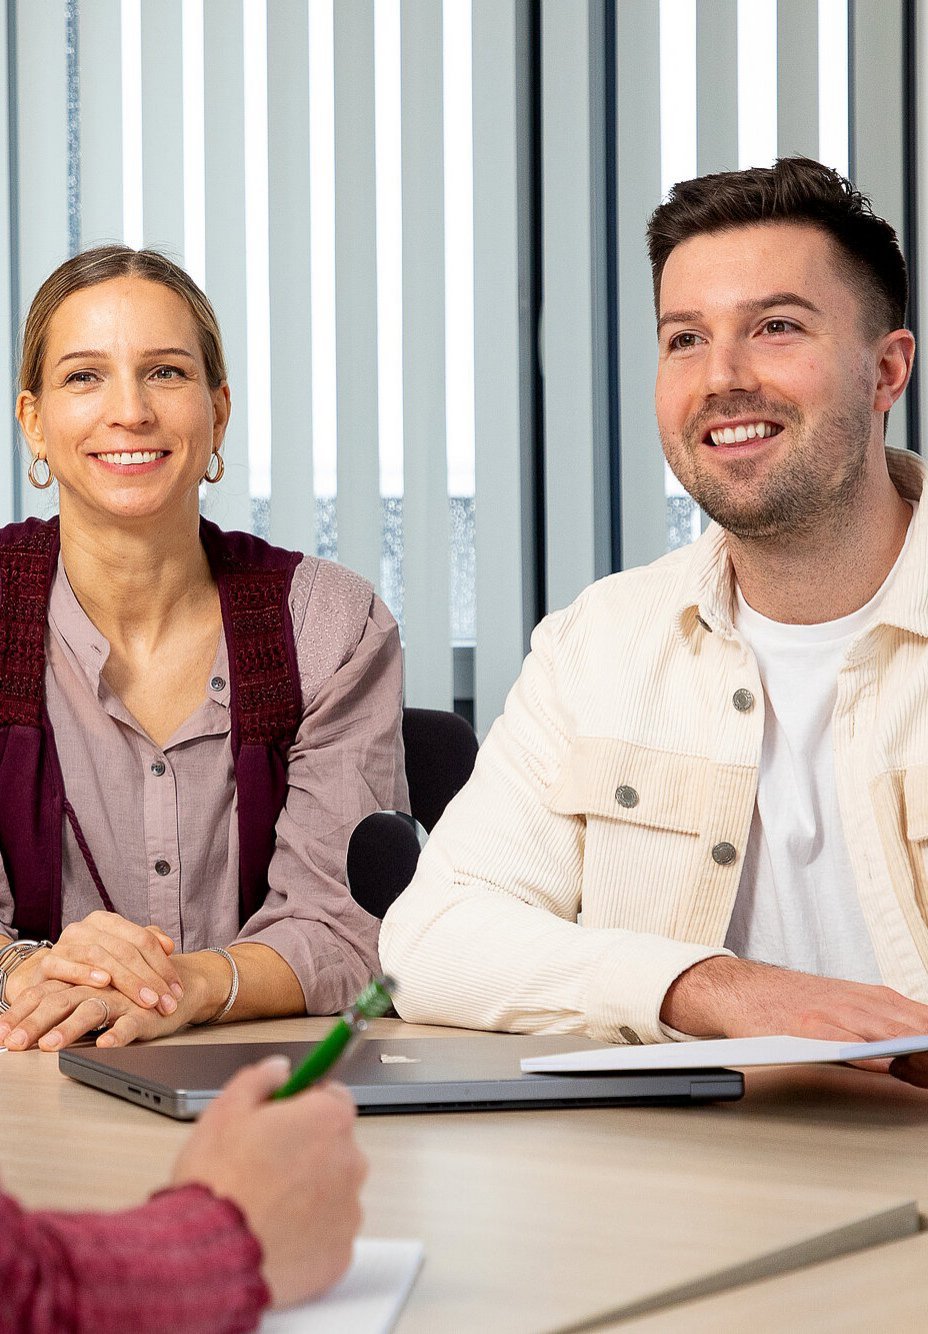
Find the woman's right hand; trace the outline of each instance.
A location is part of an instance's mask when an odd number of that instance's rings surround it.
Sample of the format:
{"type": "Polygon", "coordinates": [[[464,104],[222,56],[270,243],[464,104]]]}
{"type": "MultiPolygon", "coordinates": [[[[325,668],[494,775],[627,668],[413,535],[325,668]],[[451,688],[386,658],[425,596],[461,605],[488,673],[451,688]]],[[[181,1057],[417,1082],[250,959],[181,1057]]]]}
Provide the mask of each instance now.
{"type": "Polygon", "coordinates": [[[275,1305],[286,1305],[318,1295],[339,1278],[350,1262],[353,1241],[361,1222],[359,1195],[368,1167],[352,1133],[357,1110],[346,1088],[330,1083],[278,1102],[267,1101],[289,1074],[289,1064],[283,1057],[273,1057],[239,1072],[201,1118],[175,1163],[172,1184],[203,1183],[219,1196],[231,1198],[242,1211],[263,1252],[263,1271],[275,1305]]]}
{"type": "Polygon", "coordinates": [[[184,991],[170,955],[174,950],[174,941],[155,925],[143,927],[111,912],[96,910],[81,920],[66,926],[52,949],[36,950],[11,973],[6,990],[7,999],[12,1002],[27,988],[49,981],[102,988],[110,986],[144,1009],[155,1009],[167,1016],[175,1011],[184,991]]]}

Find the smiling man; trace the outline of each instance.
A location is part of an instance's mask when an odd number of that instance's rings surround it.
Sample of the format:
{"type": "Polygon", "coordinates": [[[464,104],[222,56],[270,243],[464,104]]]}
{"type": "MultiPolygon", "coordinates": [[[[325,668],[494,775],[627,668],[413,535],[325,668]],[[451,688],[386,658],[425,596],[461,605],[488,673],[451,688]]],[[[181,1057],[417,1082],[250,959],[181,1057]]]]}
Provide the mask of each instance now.
{"type": "MultiPolygon", "coordinates": [[[[783,159],[773,167],[702,178],[677,185],[648,226],[660,345],[655,407],[666,457],[677,476],[715,522],[696,543],[649,566],[603,579],[538,627],[522,674],[480,754],[474,777],[449,810],[422,856],[416,878],[385,918],[380,947],[383,964],[402,981],[397,1006],[407,1019],[526,1031],[572,1031],[616,1042],[773,1033],[870,1039],[928,1030],[928,507],[918,507],[926,471],[917,457],[884,449],[885,418],[910,376],[915,342],[905,326],[907,271],[893,231],[843,177],[808,159],[783,159]]],[[[926,1068],[913,1059],[893,1072],[921,1083],[926,1068]]]]}

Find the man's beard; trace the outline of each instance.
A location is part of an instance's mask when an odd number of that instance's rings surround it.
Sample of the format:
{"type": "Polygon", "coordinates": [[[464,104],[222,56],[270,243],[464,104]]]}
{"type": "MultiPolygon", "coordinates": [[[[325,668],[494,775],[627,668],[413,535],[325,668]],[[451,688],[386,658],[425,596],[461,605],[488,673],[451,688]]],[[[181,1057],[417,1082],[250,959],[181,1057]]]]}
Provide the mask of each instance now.
{"type": "Polygon", "coordinates": [[[770,538],[799,533],[828,520],[840,521],[862,486],[872,423],[871,406],[861,395],[854,395],[845,411],[833,410],[822,417],[812,437],[800,411],[792,405],[767,402],[745,394],[736,400],[714,402],[711,413],[704,408],[684,426],[681,441],[664,448],[675,476],[709,516],[735,537],[751,539],[770,538]],[[702,444],[708,422],[729,416],[779,422],[794,435],[789,454],[773,467],[759,459],[729,460],[727,481],[703,471],[699,453],[714,446],[702,444]],[[816,440],[842,441],[845,454],[838,473],[816,447],[816,440]],[[739,488],[757,474],[761,479],[748,497],[738,497],[739,488]]]}

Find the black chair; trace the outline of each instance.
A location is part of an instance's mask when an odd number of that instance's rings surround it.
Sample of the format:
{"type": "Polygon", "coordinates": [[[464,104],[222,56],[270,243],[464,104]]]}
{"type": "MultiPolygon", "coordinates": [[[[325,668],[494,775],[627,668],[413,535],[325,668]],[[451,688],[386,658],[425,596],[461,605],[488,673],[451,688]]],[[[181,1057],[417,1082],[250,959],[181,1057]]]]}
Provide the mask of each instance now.
{"type": "Polygon", "coordinates": [[[367,911],[380,919],[413,877],[421,847],[452,797],[463,787],[473,770],[478,748],[477,737],[467,721],[455,713],[407,707],[403,713],[402,725],[411,815],[387,811],[375,812],[361,820],[351,835],[347,853],[347,883],[354,899],[367,911]]]}

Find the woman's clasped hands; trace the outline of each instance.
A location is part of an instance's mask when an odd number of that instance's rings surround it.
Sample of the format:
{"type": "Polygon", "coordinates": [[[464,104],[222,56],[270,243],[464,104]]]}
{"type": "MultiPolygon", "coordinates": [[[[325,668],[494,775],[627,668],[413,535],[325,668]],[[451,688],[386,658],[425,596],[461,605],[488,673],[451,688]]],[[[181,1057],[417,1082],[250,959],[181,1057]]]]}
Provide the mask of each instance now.
{"type": "Polygon", "coordinates": [[[64,1047],[95,1030],[103,1030],[97,1039],[98,1046],[119,1046],[139,1038],[162,1037],[191,1021],[188,991],[190,978],[183,955],[173,959],[174,941],[157,926],[140,926],[112,912],[99,910],[64,928],[53,948],[36,950],[11,973],[7,986],[8,1011],[0,1016],[0,1043],[13,1051],[37,1045],[45,1051],[64,1047]]]}

